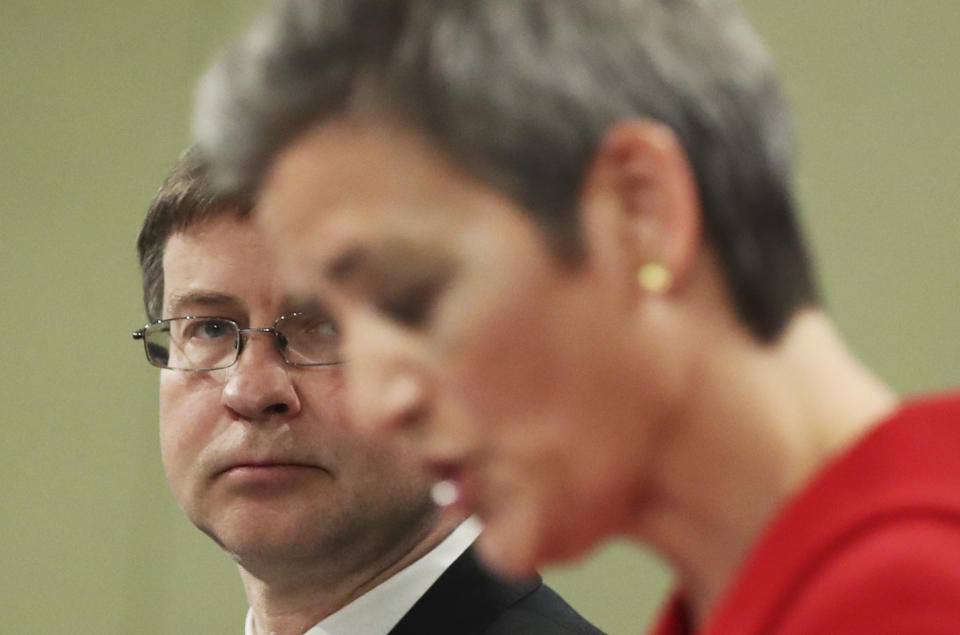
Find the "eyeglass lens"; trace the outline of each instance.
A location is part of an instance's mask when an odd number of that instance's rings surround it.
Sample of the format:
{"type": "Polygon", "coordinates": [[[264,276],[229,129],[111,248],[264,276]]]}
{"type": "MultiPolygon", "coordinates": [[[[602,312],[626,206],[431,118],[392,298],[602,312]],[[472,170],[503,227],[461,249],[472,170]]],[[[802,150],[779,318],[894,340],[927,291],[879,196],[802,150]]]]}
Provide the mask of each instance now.
{"type": "Polygon", "coordinates": [[[273,327],[281,336],[281,351],[286,361],[293,364],[324,364],[340,362],[340,339],[339,334],[331,320],[323,315],[307,313],[295,313],[278,319],[273,327]]]}
{"type": "MultiPolygon", "coordinates": [[[[246,329],[240,329],[236,323],[225,318],[185,317],[166,320],[147,326],[144,336],[148,359],[154,365],[175,370],[211,370],[229,367],[235,363],[243,347],[241,337],[246,335],[246,329]]],[[[296,313],[279,318],[271,331],[286,362],[297,365],[335,364],[339,362],[339,335],[330,319],[319,315],[296,313]]]]}
{"type": "Polygon", "coordinates": [[[209,318],[175,318],[148,326],[145,334],[147,354],[153,364],[166,368],[188,370],[215,369],[230,366],[236,361],[237,354],[238,329],[235,323],[225,319],[209,318]]]}

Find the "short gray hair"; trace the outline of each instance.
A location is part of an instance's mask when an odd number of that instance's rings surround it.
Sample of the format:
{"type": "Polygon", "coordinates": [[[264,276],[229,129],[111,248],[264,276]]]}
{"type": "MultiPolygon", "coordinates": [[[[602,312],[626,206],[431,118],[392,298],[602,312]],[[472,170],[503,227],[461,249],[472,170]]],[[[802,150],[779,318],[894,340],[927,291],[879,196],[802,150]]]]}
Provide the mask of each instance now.
{"type": "Polygon", "coordinates": [[[542,227],[555,253],[566,262],[576,262],[580,252],[578,204],[585,174],[599,143],[615,122],[640,117],[658,120],[673,129],[688,155],[698,180],[707,238],[717,254],[740,319],[762,340],[774,339],[797,308],[816,301],[816,288],[795,217],[792,190],[793,135],[790,119],[767,51],[734,0],[287,0],[266,15],[209,70],[199,87],[195,123],[197,141],[212,159],[223,187],[254,192],[275,155],[309,127],[360,112],[382,113],[412,128],[477,180],[508,194],[542,227]]]}

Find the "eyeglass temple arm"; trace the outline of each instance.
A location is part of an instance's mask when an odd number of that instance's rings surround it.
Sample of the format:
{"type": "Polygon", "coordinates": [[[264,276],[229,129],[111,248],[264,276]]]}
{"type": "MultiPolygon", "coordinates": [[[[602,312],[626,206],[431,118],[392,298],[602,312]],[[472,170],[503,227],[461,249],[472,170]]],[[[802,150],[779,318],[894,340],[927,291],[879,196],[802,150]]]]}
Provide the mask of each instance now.
{"type": "Polygon", "coordinates": [[[144,329],[138,329],[132,333],[132,338],[135,340],[140,340],[144,339],[145,333],[144,329]]]}

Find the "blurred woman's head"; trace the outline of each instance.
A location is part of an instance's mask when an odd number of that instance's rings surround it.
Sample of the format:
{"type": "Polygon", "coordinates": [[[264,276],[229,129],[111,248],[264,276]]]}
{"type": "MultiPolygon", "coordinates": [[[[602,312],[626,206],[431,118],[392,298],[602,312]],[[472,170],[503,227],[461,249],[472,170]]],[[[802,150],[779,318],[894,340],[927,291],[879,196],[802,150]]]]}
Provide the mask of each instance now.
{"type": "Polygon", "coordinates": [[[767,53],[733,2],[693,0],[525,0],[442,3],[412,1],[287,2],[214,68],[201,89],[198,124],[199,141],[220,168],[224,187],[261,191],[260,216],[281,252],[288,278],[339,316],[355,419],[370,428],[391,430],[417,440],[427,467],[455,486],[455,504],[477,511],[488,523],[481,545],[489,560],[503,570],[524,574],[548,560],[574,556],[605,535],[630,529],[659,494],[658,479],[668,478],[678,437],[689,444],[686,410],[703,409],[722,375],[736,372],[731,353],[775,346],[797,312],[816,302],[815,287],[793,212],[790,122],[767,53]]]}

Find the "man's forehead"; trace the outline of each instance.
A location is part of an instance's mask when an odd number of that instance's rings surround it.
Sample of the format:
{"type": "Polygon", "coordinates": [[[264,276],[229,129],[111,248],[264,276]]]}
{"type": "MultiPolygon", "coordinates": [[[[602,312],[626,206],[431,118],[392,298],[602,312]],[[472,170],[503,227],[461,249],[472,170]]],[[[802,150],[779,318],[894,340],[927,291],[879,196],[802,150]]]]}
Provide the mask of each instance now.
{"type": "Polygon", "coordinates": [[[267,272],[273,267],[273,251],[256,225],[250,221],[229,217],[218,217],[201,222],[174,233],[168,238],[164,247],[162,264],[165,280],[170,285],[187,287],[196,280],[210,278],[215,279],[231,273],[251,273],[256,270],[267,272]]]}
{"type": "Polygon", "coordinates": [[[282,313],[298,311],[303,304],[301,297],[282,279],[276,266],[275,254],[268,244],[261,228],[249,220],[229,216],[211,220],[173,235],[168,240],[163,259],[164,281],[164,314],[240,315],[244,316],[252,312],[263,311],[282,313]]]}

